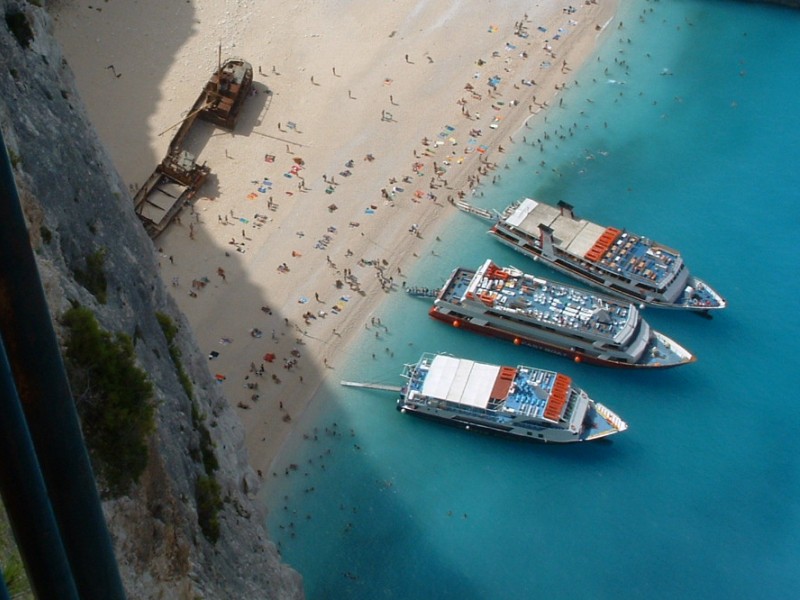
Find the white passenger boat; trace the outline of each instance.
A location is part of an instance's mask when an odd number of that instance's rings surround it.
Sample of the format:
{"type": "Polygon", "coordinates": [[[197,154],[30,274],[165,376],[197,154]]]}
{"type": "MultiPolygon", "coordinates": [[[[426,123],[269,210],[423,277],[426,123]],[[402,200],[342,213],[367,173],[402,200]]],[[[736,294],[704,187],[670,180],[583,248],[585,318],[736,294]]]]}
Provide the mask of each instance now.
{"type": "Polygon", "coordinates": [[[562,201],[554,206],[528,198],[510,206],[501,214],[477,209],[463,202],[457,204],[461,209],[494,222],[489,233],[501,242],[528,256],[605,292],[636,303],[662,308],[708,311],[726,307],[726,300],[710,286],[690,273],[678,251],[641,236],[622,230],[597,224],[575,216],[572,206],[562,201]]]}
{"type": "Polygon", "coordinates": [[[436,420],[461,428],[535,441],[561,443],[595,440],[624,431],[628,426],[623,420],[609,409],[593,400],[566,375],[552,371],[526,366],[500,366],[439,354],[426,353],[414,364],[406,365],[404,371],[407,382],[396,405],[401,412],[436,420]]]}

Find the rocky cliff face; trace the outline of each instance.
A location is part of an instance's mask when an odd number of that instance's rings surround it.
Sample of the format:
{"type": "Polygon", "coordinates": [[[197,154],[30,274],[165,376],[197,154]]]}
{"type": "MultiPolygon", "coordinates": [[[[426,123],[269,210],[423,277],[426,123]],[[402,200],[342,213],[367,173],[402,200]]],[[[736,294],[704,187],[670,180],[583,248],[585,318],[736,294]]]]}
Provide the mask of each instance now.
{"type": "Polygon", "coordinates": [[[150,441],[150,458],[145,474],[129,495],[104,504],[126,590],[131,598],[302,598],[301,576],[281,563],[275,547],[266,537],[262,519],[253,500],[259,484],[246,459],[241,424],[215,386],[189,328],[162,285],[152,243],[134,215],[131,198],[88,121],[70,71],[50,33],[50,22],[44,10],[22,0],[0,0],[0,124],[9,150],[52,314],[57,318],[75,301],[92,309],[101,325],[111,332],[125,332],[134,340],[138,364],[148,373],[156,391],[157,429],[150,441]],[[220,536],[215,545],[205,539],[198,525],[195,486],[205,467],[199,458],[201,441],[192,416],[192,404],[205,418],[219,465],[215,475],[222,488],[223,507],[219,515],[220,536]],[[74,272],[85,267],[86,256],[102,250],[108,291],[105,305],[75,281],[74,272]],[[166,339],[155,317],[157,312],[168,314],[180,328],[177,338],[184,368],[193,382],[193,399],[188,397],[172,363],[166,339]]]}

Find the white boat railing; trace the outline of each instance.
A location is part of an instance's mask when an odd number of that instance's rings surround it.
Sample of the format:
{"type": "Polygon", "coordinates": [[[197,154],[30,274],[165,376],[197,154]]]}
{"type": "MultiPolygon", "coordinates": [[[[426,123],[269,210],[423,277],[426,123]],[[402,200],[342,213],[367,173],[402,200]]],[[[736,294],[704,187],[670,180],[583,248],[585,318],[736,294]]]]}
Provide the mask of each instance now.
{"type": "Polygon", "coordinates": [[[399,393],[403,390],[402,386],[386,385],[384,384],[356,382],[343,380],[339,382],[342,386],[376,390],[399,393]]]}
{"type": "Polygon", "coordinates": [[[463,200],[457,200],[454,204],[459,209],[463,211],[489,221],[494,222],[498,221],[498,215],[488,210],[474,206],[463,200]]]}

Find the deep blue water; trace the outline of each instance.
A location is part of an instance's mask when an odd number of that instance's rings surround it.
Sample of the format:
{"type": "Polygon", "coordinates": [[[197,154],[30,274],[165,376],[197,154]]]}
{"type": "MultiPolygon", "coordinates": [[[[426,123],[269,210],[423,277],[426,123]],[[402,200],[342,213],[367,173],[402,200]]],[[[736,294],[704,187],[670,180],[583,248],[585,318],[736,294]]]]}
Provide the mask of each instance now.
{"type": "MultiPolygon", "coordinates": [[[[746,3],[691,0],[663,2],[626,1],[616,29],[564,97],[563,108],[553,107],[539,129],[520,130],[499,184],[487,186],[476,204],[499,208],[522,196],[573,203],[579,216],[644,234],[681,250],[690,269],[726,295],[730,308],[708,321],[693,315],[647,309],[648,321],[695,352],[699,362],[675,370],[641,373],[591,367],[450,328],[427,317],[427,301],[392,294],[376,313],[390,330],[379,339],[366,330],[352,361],[336,377],[399,384],[401,364],[415,361],[422,351],[443,351],[493,363],[534,364],[563,371],[627,421],[631,429],[606,443],[542,447],[470,434],[396,413],[393,395],[330,387],[323,389],[278,464],[296,463],[299,470],[270,480],[268,527],[287,561],[303,572],[308,598],[794,598],[800,588],[800,403],[797,398],[800,278],[798,266],[800,110],[800,12],[746,3]],[[546,130],[550,138],[541,149],[520,143],[543,139],[546,130]]],[[[408,278],[411,283],[438,286],[456,265],[477,266],[487,257],[547,276],[555,276],[486,237],[484,224],[466,215],[456,215],[431,254],[408,278]]]]}

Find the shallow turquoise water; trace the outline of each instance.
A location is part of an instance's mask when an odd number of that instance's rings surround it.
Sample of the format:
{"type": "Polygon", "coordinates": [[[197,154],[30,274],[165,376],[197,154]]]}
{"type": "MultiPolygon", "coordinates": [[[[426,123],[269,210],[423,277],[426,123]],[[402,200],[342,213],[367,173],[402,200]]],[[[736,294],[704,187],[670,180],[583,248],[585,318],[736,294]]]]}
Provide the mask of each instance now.
{"type": "MultiPolygon", "coordinates": [[[[695,365],[656,373],[623,372],[588,366],[453,329],[427,318],[427,302],[394,293],[377,312],[390,332],[365,331],[354,360],[339,373],[343,378],[400,384],[401,363],[415,361],[421,351],[443,351],[493,363],[534,364],[567,372],[594,397],[619,413],[631,428],[608,443],[542,447],[470,434],[398,414],[391,394],[324,388],[279,462],[299,469],[271,480],[269,529],[287,561],[303,572],[308,598],[793,598],[800,583],[799,408],[795,395],[800,286],[796,260],[800,174],[796,166],[800,120],[795,104],[800,94],[800,12],[743,3],[706,1],[634,2],[622,10],[623,29],[613,31],[596,60],[575,77],[581,82],[565,94],[563,108],[552,108],[541,128],[520,130],[499,184],[487,186],[476,204],[500,208],[521,196],[573,203],[578,214],[604,224],[624,227],[680,249],[692,271],[725,294],[731,307],[710,322],[687,314],[646,310],[648,321],[699,355],[695,365]],[[520,142],[544,138],[544,152],[520,142]]],[[[456,215],[432,254],[408,279],[413,283],[438,286],[456,265],[478,266],[486,257],[548,276],[554,275],[485,236],[485,224],[466,215],[456,215]]]]}

